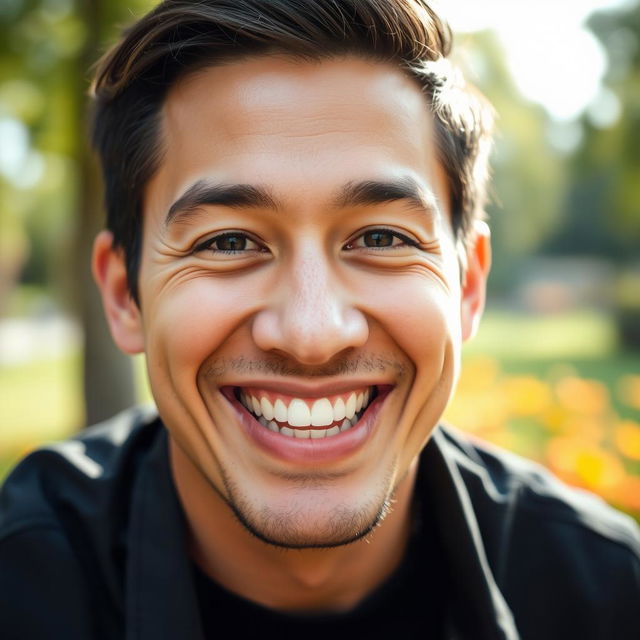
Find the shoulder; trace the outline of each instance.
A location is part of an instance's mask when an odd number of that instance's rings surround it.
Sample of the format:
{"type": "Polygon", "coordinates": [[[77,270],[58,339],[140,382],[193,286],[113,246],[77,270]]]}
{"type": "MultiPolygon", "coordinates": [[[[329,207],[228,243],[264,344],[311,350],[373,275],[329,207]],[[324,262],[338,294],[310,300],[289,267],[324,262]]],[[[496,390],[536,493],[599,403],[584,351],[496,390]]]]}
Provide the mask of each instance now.
{"type": "Polygon", "coordinates": [[[640,529],[632,518],[612,508],[596,495],[566,485],[540,465],[485,443],[470,438],[461,432],[445,426],[438,436],[443,455],[454,463],[470,499],[489,566],[497,584],[512,609],[519,628],[534,631],[532,637],[632,638],[640,629],[640,529]]]}
{"type": "Polygon", "coordinates": [[[640,530],[637,524],[631,517],[612,508],[596,495],[584,490],[568,486],[539,464],[467,435],[447,425],[440,429],[446,454],[455,461],[474,503],[490,509],[493,504],[497,510],[507,508],[525,513],[534,520],[540,518],[546,522],[562,524],[584,531],[585,535],[593,535],[626,548],[640,558],[640,530]]]}
{"type": "Polygon", "coordinates": [[[123,412],[104,422],[85,429],[67,440],[46,445],[34,451],[17,464],[0,489],[0,543],[18,531],[31,528],[38,529],[50,527],[77,512],[86,511],[96,516],[112,502],[123,497],[134,478],[139,461],[156,437],[162,426],[152,408],[136,407],[123,412]]]}
{"type": "Polygon", "coordinates": [[[147,408],[137,407],[123,412],[104,422],[86,429],[68,440],[43,446],[23,459],[8,476],[0,492],[0,542],[18,530],[52,524],[73,512],[90,511],[95,515],[98,507],[108,508],[108,503],[126,491],[126,486],[133,478],[138,460],[150,444],[159,429],[160,424],[154,411],[147,408]]]}
{"type": "Polygon", "coordinates": [[[121,628],[122,596],[120,588],[123,578],[121,574],[131,495],[140,463],[163,428],[154,411],[135,407],[107,421],[84,430],[74,438],[43,447],[24,458],[7,478],[0,492],[0,617],[3,627],[3,638],[58,637],[86,640],[95,636],[95,627],[112,632],[110,637],[119,637],[121,628]]]}

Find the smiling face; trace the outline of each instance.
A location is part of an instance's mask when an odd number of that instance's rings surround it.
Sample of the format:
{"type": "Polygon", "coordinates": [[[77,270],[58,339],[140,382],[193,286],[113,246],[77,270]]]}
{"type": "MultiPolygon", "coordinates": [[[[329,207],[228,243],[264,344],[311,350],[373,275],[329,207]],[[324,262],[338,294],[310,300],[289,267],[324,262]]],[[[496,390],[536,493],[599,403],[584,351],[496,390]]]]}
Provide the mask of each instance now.
{"type": "Polygon", "coordinates": [[[263,56],[207,69],[182,80],[169,94],[162,113],[163,161],[145,191],[143,247],[139,283],[141,311],[127,298],[122,254],[97,242],[95,268],[116,342],[127,352],[146,351],[151,388],[174,447],[173,474],[194,472],[205,478],[250,530],[267,541],[284,546],[330,546],[355,540],[381,519],[400,481],[412,482],[416,459],[446,406],[457,376],[460,345],[480,314],[487,265],[486,239],[480,234],[469,257],[469,272],[463,288],[448,207],[446,178],[437,157],[428,102],[413,81],[395,67],[350,57],[313,63],[263,56]]]}

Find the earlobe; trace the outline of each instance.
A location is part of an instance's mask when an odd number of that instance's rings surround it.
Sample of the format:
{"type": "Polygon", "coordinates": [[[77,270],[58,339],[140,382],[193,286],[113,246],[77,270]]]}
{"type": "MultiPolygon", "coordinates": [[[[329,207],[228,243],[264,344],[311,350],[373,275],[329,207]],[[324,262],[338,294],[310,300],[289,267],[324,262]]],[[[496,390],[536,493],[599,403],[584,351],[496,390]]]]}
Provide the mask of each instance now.
{"type": "Polygon", "coordinates": [[[474,225],[473,236],[467,254],[467,268],[464,275],[461,296],[461,320],[462,340],[466,341],[475,335],[484,309],[486,293],[486,285],[491,263],[490,229],[484,221],[477,220],[474,225]]]}
{"type": "Polygon", "coordinates": [[[93,276],[100,291],[107,321],[114,341],[120,350],[129,354],[135,354],[144,351],[144,336],[140,311],[137,305],[131,296],[128,286],[124,253],[122,249],[113,247],[113,234],[108,231],[101,231],[94,241],[92,265],[93,276]]]}

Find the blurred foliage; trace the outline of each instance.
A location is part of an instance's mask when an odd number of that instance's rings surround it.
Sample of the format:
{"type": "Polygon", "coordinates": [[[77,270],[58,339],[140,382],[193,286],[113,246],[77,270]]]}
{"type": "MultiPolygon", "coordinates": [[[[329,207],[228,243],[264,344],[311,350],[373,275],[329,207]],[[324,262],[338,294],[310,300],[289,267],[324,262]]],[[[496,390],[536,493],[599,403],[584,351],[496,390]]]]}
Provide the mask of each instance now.
{"type": "MultiPolygon", "coordinates": [[[[0,280],[5,286],[19,277],[24,282],[46,285],[63,305],[70,303],[68,292],[74,285],[73,243],[78,227],[79,178],[86,135],[84,96],[88,90],[91,66],[100,52],[119,30],[119,26],[144,12],[155,3],[148,0],[1,0],[0,5],[0,137],[3,141],[0,150],[0,280]]],[[[2,307],[3,290],[0,286],[0,311],[2,307]]]]}
{"type": "MultiPolygon", "coordinates": [[[[493,233],[494,264],[490,286],[494,293],[510,292],[517,283],[521,265],[526,265],[530,256],[535,254],[599,256],[621,267],[638,260],[640,240],[640,86],[640,4],[636,0],[613,10],[596,12],[587,25],[602,44],[608,60],[607,70],[600,93],[577,121],[555,121],[539,106],[530,103],[520,96],[506,66],[506,54],[492,32],[466,34],[458,38],[457,56],[468,76],[491,100],[497,111],[497,136],[494,157],[493,201],[488,209],[493,233]]],[[[640,288],[634,296],[640,300],[640,288]]]]}
{"type": "Polygon", "coordinates": [[[90,422],[102,419],[134,401],[129,360],[115,348],[108,334],[99,299],[90,275],[90,255],[94,236],[103,223],[102,192],[95,159],[88,149],[86,104],[92,66],[123,25],[148,9],[154,3],[134,0],[4,0],[0,5],[0,201],[0,313],[8,307],[7,298],[16,281],[44,286],[56,304],[81,322],[84,338],[81,394],[84,399],[84,413],[90,422]]]}
{"type": "MultiPolygon", "coordinates": [[[[566,191],[566,201],[562,210],[562,226],[557,235],[549,242],[548,249],[552,252],[562,254],[578,252],[604,256],[619,263],[638,258],[640,240],[640,8],[637,3],[615,11],[599,12],[590,17],[589,26],[604,47],[608,60],[607,72],[599,95],[577,124],[582,135],[582,143],[571,158],[566,191]]],[[[640,300],[640,287],[636,294],[640,300]]]]}
{"type": "Polygon", "coordinates": [[[492,233],[493,261],[490,288],[502,293],[512,288],[517,272],[516,265],[538,250],[558,224],[567,179],[565,159],[554,149],[547,136],[549,119],[542,107],[531,103],[521,97],[507,68],[505,53],[492,31],[460,35],[456,52],[457,60],[468,76],[490,100],[496,111],[496,136],[494,153],[492,158],[493,176],[491,195],[488,212],[492,233]]]}

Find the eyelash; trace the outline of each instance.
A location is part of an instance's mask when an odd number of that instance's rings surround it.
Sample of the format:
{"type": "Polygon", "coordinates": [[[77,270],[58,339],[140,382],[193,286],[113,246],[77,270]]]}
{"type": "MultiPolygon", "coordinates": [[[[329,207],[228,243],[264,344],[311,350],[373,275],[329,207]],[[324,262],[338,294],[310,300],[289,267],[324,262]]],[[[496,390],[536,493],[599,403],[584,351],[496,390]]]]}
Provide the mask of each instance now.
{"type": "MultiPolygon", "coordinates": [[[[194,253],[205,251],[227,255],[236,255],[250,251],[245,248],[238,250],[229,249],[225,250],[212,248],[215,243],[227,238],[236,237],[243,239],[246,242],[251,242],[257,245],[259,244],[244,232],[225,232],[207,239],[197,245],[194,250],[194,253]]],[[[362,232],[352,240],[346,243],[344,249],[352,249],[355,242],[368,234],[381,233],[389,234],[394,238],[402,241],[402,244],[397,245],[365,247],[357,247],[360,248],[381,251],[398,248],[404,245],[414,247],[418,247],[419,243],[405,235],[396,231],[382,227],[367,230],[362,232]]],[[[262,252],[266,250],[263,248],[258,251],[262,252]]]]}
{"type": "Polygon", "coordinates": [[[396,245],[373,247],[357,247],[360,248],[379,251],[399,248],[405,245],[413,247],[419,247],[419,242],[397,231],[382,227],[376,228],[368,229],[359,233],[359,235],[345,245],[345,248],[353,247],[353,245],[358,239],[362,238],[368,234],[381,233],[389,234],[394,238],[402,241],[401,244],[396,245]]]}
{"type": "MultiPolygon", "coordinates": [[[[251,238],[248,234],[241,232],[225,232],[207,239],[197,245],[194,250],[194,253],[204,251],[209,251],[225,255],[236,255],[248,251],[246,248],[238,250],[228,249],[226,250],[213,248],[214,243],[218,242],[227,238],[235,237],[240,238],[246,242],[251,242],[259,246],[257,242],[251,238]]],[[[263,247],[260,251],[260,252],[264,251],[263,247]]]]}

